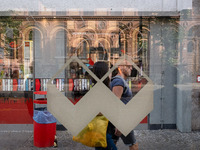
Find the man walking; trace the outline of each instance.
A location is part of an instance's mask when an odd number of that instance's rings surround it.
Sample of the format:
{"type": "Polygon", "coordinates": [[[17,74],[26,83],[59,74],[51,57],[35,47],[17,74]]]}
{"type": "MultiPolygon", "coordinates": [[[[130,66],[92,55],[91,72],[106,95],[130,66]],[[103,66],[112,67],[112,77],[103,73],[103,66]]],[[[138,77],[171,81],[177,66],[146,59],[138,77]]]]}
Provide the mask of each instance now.
{"type": "MultiPolygon", "coordinates": [[[[111,79],[111,83],[110,87],[113,93],[125,104],[126,104],[131,100],[132,96],[132,92],[129,87],[125,80],[127,79],[127,77],[131,75],[132,67],[132,66],[129,61],[124,60],[122,64],[118,66],[118,72],[116,76],[115,76],[111,79]]],[[[136,143],[136,140],[134,135],[134,131],[133,130],[125,137],[126,136],[122,135],[120,131],[116,129],[115,134],[116,136],[121,137],[125,145],[129,146],[129,150],[138,150],[138,143],[136,143]]]]}

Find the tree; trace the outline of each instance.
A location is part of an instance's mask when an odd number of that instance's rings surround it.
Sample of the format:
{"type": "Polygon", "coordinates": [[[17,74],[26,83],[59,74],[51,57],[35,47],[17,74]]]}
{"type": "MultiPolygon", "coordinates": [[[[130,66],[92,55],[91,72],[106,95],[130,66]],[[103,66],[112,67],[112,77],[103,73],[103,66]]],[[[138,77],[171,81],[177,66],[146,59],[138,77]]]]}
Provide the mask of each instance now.
{"type": "Polygon", "coordinates": [[[0,17],[0,46],[2,46],[2,44],[5,51],[6,55],[10,56],[14,55],[12,53],[14,48],[15,48],[19,45],[17,45],[19,37],[20,37],[20,31],[19,29],[22,23],[22,21],[19,21],[10,16],[4,16],[0,17]]]}

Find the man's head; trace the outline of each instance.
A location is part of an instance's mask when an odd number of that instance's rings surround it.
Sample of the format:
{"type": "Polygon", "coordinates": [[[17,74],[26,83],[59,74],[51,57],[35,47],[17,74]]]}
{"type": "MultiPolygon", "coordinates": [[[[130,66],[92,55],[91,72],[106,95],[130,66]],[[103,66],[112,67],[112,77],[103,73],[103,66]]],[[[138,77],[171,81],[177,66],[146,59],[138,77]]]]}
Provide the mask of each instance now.
{"type": "Polygon", "coordinates": [[[120,74],[124,74],[123,75],[125,78],[131,75],[131,72],[133,67],[129,61],[125,60],[124,59],[120,65],[119,65],[118,69],[120,74]]]}

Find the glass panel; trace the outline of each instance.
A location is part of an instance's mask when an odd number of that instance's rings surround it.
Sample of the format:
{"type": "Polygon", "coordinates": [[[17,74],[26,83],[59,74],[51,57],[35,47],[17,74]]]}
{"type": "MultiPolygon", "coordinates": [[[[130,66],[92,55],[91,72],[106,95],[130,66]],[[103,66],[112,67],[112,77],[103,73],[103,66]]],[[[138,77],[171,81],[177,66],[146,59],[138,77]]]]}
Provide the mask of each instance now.
{"type": "MultiPolygon", "coordinates": [[[[47,83],[54,74],[67,62],[70,57],[75,56],[87,67],[92,71],[94,63],[98,61],[104,61],[109,64],[115,65],[119,58],[127,54],[133,58],[133,62],[140,68],[140,71],[133,69],[131,73],[132,77],[127,78],[127,82],[134,96],[139,90],[137,90],[143,80],[143,72],[148,73],[149,59],[148,44],[149,38],[148,20],[135,20],[131,21],[109,20],[90,20],[84,19],[80,21],[78,20],[74,20],[60,21],[56,22],[56,18],[53,20],[49,20],[43,17],[42,20],[34,20],[37,22],[33,22],[25,18],[19,21],[11,20],[11,17],[4,17],[1,21],[3,28],[1,43],[1,59],[2,63],[1,78],[1,89],[3,92],[12,91],[16,91],[16,93],[20,91],[47,91],[47,83]],[[17,30],[23,27],[23,30],[17,30]],[[8,26],[5,25],[9,22],[8,26]],[[136,86],[138,88],[132,88],[136,86]]],[[[75,104],[95,85],[92,81],[95,81],[85,69],[78,62],[71,62],[53,81],[58,90],[62,92],[71,101],[75,104]]],[[[43,95],[34,95],[35,99],[46,97],[43,95]]]]}
{"type": "Polygon", "coordinates": [[[74,104],[76,104],[83,96],[89,92],[91,88],[95,85],[96,81],[95,81],[84,67],[89,69],[90,70],[91,70],[90,65],[89,63],[84,63],[80,64],[75,60],[71,62],[70,63],[64,70],[65,70],[65,77],[63,78],[59,78],[59,75],[55,77],[56,78],[52,81],[52,85],[53,83],[57,89],[58,90],[64,95],[74,104]]]}
{"type": "MultiPolygon", "coordinates": [[[[100,3],[94,2],[90,8],[86,2],[74,3],[67,1],[62,5],[63,2],[56,1],[47,3],[39,0],[33,3],[29,3],[25,9],[22,4],[18,9],[17,1],[3,3],[0,13],[0,124],[32,123],[33,111],[33,99],[46,98],[47,82],[67,63],[68,63],[52,82],[55,86],[57,90],[67,97],[74,105],[84,98],[98,85],[98,81],[104,81],[105,87],[109,88],[108,81],[121,72],[123,76],[128,69],[129,75],[125,75],[125,83],[130,90],[130,94],[133,99],[138,95],[142,98],[141,91],[145,90],[150,80],[152,80],[154,87],[154,108],[151,112],[148,119],[150,128],[167,128],[172,126],[186,132],[200,129],[200,120],[196,118],[200,115],[199,91],[200,77],[200,29],[199,16],[200,12],[198,0],[189,0],[179,5],[178,0],[169,3],[168,1],[157,1],[145,5],[144,1],[138,1],[130,4],[130,0],[124,1],[122,6],[120,2],[100,3]],[[105,63],[108,68],[104,67],[101,71],[101,77],[96,77],[94,70],[96,62],[105,63]],[[120,59],[125,60],[128,58],[129,64],[118,63],[120,59]],[[70,58],[75,58],[70,62],[70,58]],[[33,94],[37,92],[40,94],[33,94]]],[[[114,98],[113,94],[118,95],[111,92],[110,97],[114,98]]],[[[145,94],[152,91],[148,90],[145,94]]],[[[131,103],[124,101],[125,104],[131,103]]]]}
{"type": "MultiPolygon", "coordinates": [[[[103,61],[109,64],[109,67],[116,64],[118,60],[126,55],[130,56],[132,61],[138,68],[132,67],[131,76],[127,77],[126,81],[134,97],[148,82],[144,75],[150,76],[157,85],[161,85],[163,94],[169,92],[174,95],[176,90],[173,85],[177,83],[176,75],[178,70],[176,65],[189,61],[182,69],[186,72],[179,77],[182,82],[192,69],[198,71],[198,53],[195,49],[199,48],[198,35],[196,31],[200,28],[196,25],[188,29],[187,35],[189,40],[178,36],[186,35],[176,24],[181,22],[175,17],[153,18],[136,17],[131,19],[127,18],[126,19],[118,18],[111,19],[104,17],[91,19],[91,18],[82,17],[82,19],[74,17],[70,17],[66,19],[50,17],[51,19],[43,17],[38,17],[31,20],[24,17],[19,21],[19,19],[10,17],[1,17],[1,24],[0,61],[1,65],[0,84],[1,93],[14,93],[22,92],[47,91],[47,83],[58,70],[72,57],[76,57],[88,68],[92,71],[95,63],[99,61],[103,61]],[[187,49],[188,54],[183,50],[187,49]],[[170,79],[165,80],[168,76],[170,79]]],[[[53,83],[67,98],[75,104],[81,98],[95,85],[92,81],[93,79],[80,63],[74,60],[56,77],[53,83]]],[[[36,99],[45,97],[45,95],[35,95],[34,98],[36,99]]],[[[182,21],[183,26],[187,25],[188,21],[182,21]]]]}
{"type": "Polygon", "coordinates": [[[24,21],[20,20],[16,20],[11,17],[1,17],[0,20],[0,62],[0,107],[1,111],[0,116],[0,123],[5,124],[28,124],[33,123],[33,92],[32,94],[33,88],[33,46],[32,35],[31,31],[28,31],[20,30],[23,25],[24,21]]]}

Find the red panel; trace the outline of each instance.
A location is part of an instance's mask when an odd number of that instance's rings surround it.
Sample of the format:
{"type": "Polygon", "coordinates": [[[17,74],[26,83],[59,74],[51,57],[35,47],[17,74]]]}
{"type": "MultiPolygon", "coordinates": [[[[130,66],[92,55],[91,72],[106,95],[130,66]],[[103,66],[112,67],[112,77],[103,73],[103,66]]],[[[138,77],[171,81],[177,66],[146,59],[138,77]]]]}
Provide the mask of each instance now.
{"type": "Polygon", "coordinates": [[[74,85],[73,79],[69,79],[69,91],[73,91],[74,85]]]}
{"type": "Polygon", "coordinates": [[[13,91],[17,91],[18,87],[18,80],[17,79],[13,79],[13,91]]]}
{"type": "Polygon", "coordinates": [[[40,86],[41,87],[40,79],[35,79],[35,91],[40,91],[41,90],[40,86]]]}
{"type": "Polygon", "coordinates": [[[82,97],[81,95],[80,97],[70,98],[68,99],[75,105],[82,97]]]}
{"type": "Polygon", "coordinates": [[[34,104],[47,104],[47,100],[34,100],[34,104]]]}
{"type": "Polygon", "coordinates": [[[34,94],[43,95],[47,95],[47,91],[36,91],[38,92],[34,92],[34,94]]]}
{"type": "Polygon", "coordinates": [[[139,123],[143,124],[148,123],[148,117],[147,116],[139,123]]]}
{"type": "Polygon", "coordinates": [[[33,122],[33,100],[29,98],[0,98],[0,124],[32,124],[33,122]]]}

